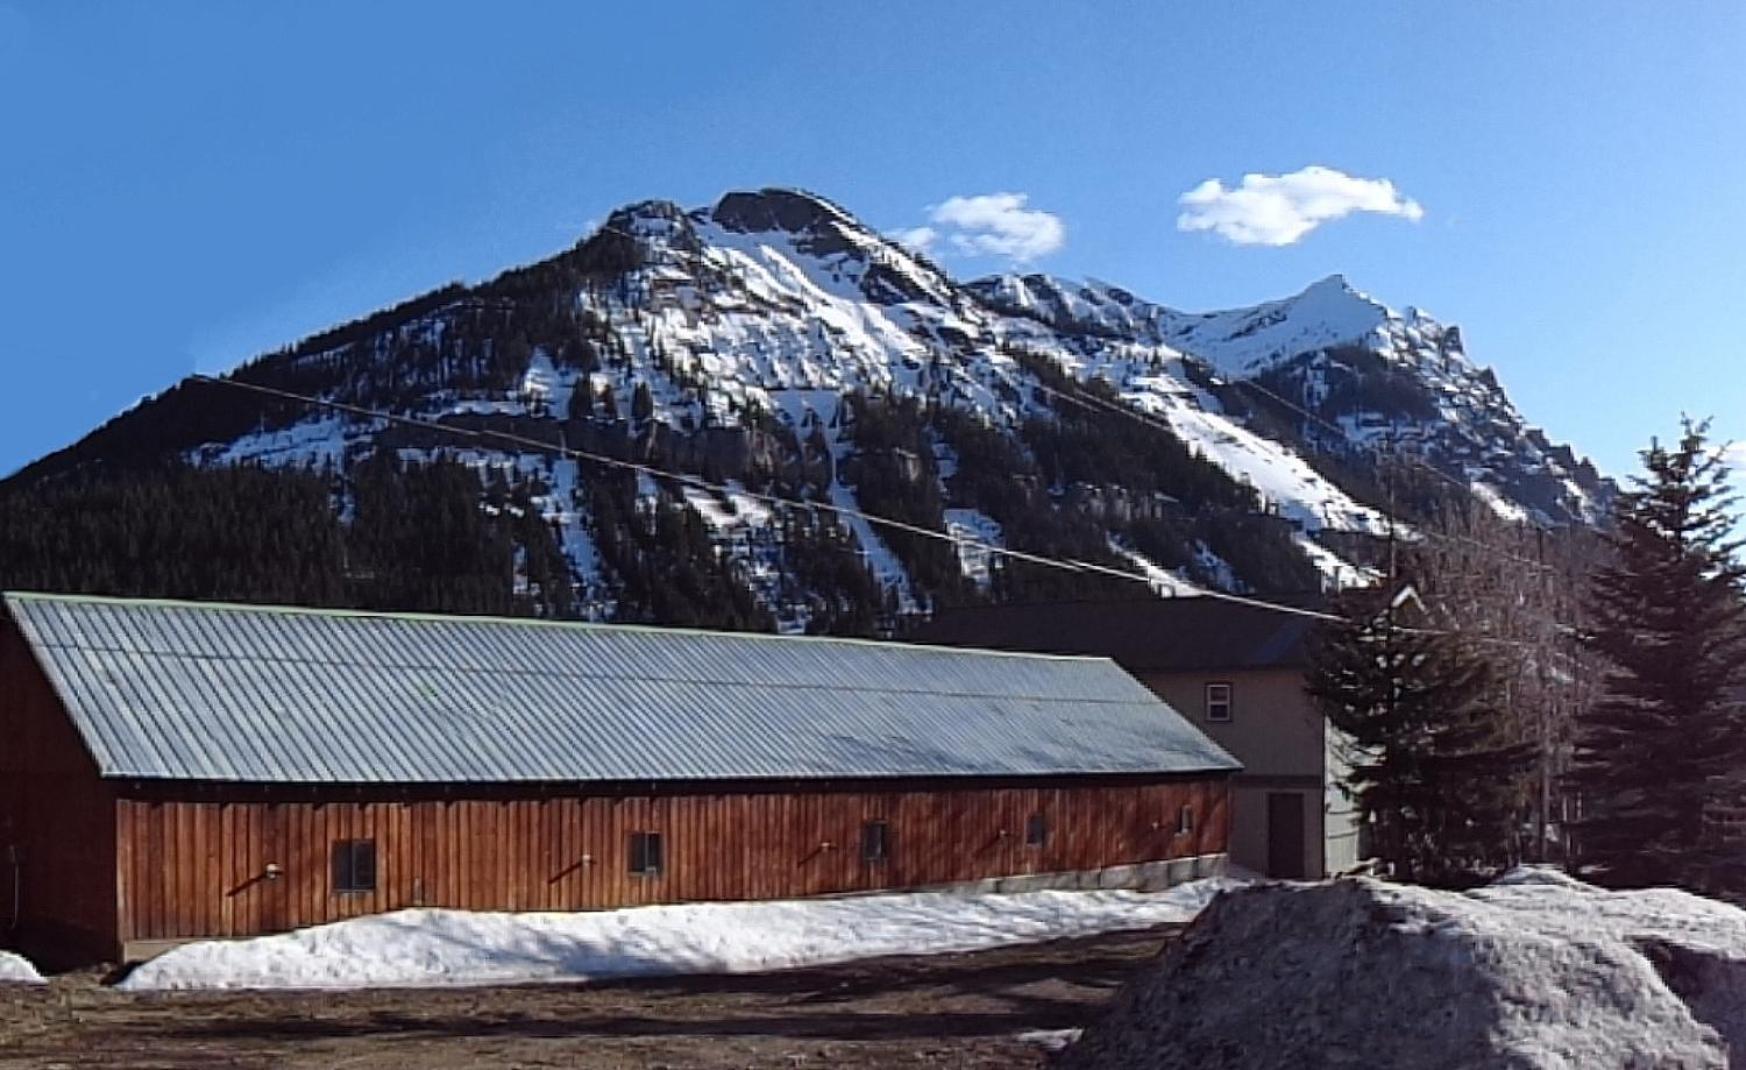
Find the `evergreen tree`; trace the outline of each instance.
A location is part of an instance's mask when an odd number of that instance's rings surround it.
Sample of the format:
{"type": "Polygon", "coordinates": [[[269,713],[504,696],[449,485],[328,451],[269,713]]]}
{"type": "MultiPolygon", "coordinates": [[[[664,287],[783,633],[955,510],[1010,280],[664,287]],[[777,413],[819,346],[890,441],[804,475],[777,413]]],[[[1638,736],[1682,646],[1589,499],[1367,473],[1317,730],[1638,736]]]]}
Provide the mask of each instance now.
{"type": "Polygon", "coordinates": [[[1391,875],[1404,881],[1463,885],[1514,862],[1520,793],[1516,787],[1531,758],[1531,747],[1508,739],[1496,675],[1490,662],[1466,639],[1434,627],[1428,613],[1412,613],[1387,596],[1390,588],[1348,592],[1338,603],[1344,620],[1327,628],[1315,652],[1308,689],[1331,726],[1342,734],[1348,770],[1344,786],[1355,795],[1362,820],[1372,828],[1375,853],[1391,875]]]}
{"type": "Polygon", "coordinates": [[[594,414],[594,391],[592,380],[585,375],[577,379],[569,399],[567,415],[570,420],[590,420],[594,414]]]}
{"type": "Polygon", "coordinates": [[[1706,889],[1738,879],[1737,834],[1729,831],[1741,800],[1738,778],[1746,771],[1746,715],[1738,692],[1746,680],[1746,604],[1741,600],[1744,571],[1735,554],[1726,465],[1706,441],[1706,425],[1686,421],[1678,446],[1669,449],[1654,441],[1641,455],[1646,471],[1615,504],[1612,563],[1594,576],[1590,596],[1592,624],[1583,639],[1608,665],[1601,698],[1579,716],[1569,784],[1578,794],[1581,816],[1575,827],[1577,860],[1582,870],[1607,883],[1626,885],[1673,882],[1706,889]]]}

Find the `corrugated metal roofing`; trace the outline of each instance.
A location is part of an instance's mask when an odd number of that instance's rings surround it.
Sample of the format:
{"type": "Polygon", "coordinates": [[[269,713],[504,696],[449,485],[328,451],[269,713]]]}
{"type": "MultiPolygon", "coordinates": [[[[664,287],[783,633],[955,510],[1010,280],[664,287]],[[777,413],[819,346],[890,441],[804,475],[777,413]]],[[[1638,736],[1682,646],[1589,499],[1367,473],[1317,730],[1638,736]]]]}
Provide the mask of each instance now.
{"type": "Polygon", "coordinates": [[[280,783],[397,783],[1104,774],[1234,770],[1238,763],[1116,665],[1104,659],[1043,657],[870,642],[487,618],[433,617],[8,593],[4,603],[50,678],[105,776],[280,783]]]}

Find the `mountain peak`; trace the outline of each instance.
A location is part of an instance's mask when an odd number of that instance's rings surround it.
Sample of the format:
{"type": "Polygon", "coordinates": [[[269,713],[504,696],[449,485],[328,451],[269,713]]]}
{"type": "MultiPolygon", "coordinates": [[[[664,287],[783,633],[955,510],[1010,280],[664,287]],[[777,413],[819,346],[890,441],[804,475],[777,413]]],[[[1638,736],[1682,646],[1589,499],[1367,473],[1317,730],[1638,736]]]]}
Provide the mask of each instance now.
{"type": "Polygon", "coordinates": [[[733,191],[723,196],[709,213],[714,222],[726,229],[743,233],[778,231],[802,233],[833,225],[860,228],[859,224],[847,212],[821,196],[797,189],[768,187],[755,191],[733,191]]]}
{"type": "Polygon", "coordinates": [[[1308,315],[1323,321],[1346,322],[1367,331],[1396,314],[1389,306],[1353,286],[1344,274],[1333,273],[1313,283],[1294,297],[1276,303],[1280,306],[1290,308],[1295,315],[1308,315]]]}
{"type": "Polygon", "coordinates": [[[1315,294],[1319,295],[1345,293],[1357,295],[1357,291],[1352,287],[1344,273],[1332,273],[1306,287],[1300,296],[1315,294]]]}
{"type": "Polygon", "coordinates": [[[627,226],[641,220],[657,220],[676,221],[687,217],[687,211],[675,202],[663,199],[652,199],[625,205],[613,211],[608,217],[607,226],[627,226]]]}

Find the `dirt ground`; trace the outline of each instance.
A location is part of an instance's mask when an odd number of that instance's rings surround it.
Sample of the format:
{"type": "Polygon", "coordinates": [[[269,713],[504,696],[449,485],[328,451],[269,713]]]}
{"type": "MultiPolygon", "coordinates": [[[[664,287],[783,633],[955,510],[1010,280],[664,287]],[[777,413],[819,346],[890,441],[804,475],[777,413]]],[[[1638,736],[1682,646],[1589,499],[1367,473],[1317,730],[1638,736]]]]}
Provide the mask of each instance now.
{"type": "Polygon", "coordinates": [[[1047,1050],[1017,1034],[1084,1026],[1125,978],[1160,950],[1173,932],[1156,930],[968,954],[888,959],[754,976],[664,979],[582,985],[311,993],[131,995],[103,986],[96,974],[69,975],[37,988],[0,987],[0,1067],[202,1068],[223,1067],[361,1068],[566,1067],[689,1070],[696,1068],[1027,1068],[1047,1065],[1047,1050]]]}

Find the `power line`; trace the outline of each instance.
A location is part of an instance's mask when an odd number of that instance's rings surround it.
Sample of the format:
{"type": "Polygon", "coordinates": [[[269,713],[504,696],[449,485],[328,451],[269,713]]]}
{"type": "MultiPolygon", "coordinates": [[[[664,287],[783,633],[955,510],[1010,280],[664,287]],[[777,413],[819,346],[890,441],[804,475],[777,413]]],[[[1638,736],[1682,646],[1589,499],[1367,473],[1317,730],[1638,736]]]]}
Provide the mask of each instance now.
{"type": "MultiPolygon", "coordinates": [[[[1143,584],[1156,591],[1151,577],[1085,561],[1055,558],[1019,551],[971,538],[957,536],[856,509],[824,502],[794,500],[714,483],[698,477],[510,433],[488,429],[463,428],[423,418],[404,416],[235,379],[224,379],[197,373],[190,378],[213,385],[230,386],[266,395],[395,423],[478,439],[491,438],[556,453],[567,459],[578,459],[642,473],[725,494],[739,494],[776,505],[819,509],[960,546],[970,546],[1001,556],[1074,573],[1090,573],[1143,584]]],[[[1206,588],[1197,588],[1195,594],[1180,597],[1212,599],[1324,622],[1344,623],[1346,618],[1334,614],[1206,588]]],[[[1532,646],[1522,641],[1467,634],[1468,640],[1497,645],[1532,646]]],[[[1404,634],[1433,635],[1456,635],[1463,634],[1440,629],[1396,628],[1404,634]]]]}
{"type": "MultiPolygon", "coordinates": [[[[1147,585],[1149,590],[1158,590],[1151,577],[1098,564],[1028,553],[827,502],[794,500],[715,483],[690,475],[574,448],[488,428],[473,429],[453,426],[436,420],[405,416],[236,379],[196,373],[190,379],[218,386],[229,386],[308,405],[479,440],[488,438],[557,453],[562,457],[628,470],[727,495],[739,494],[777,506],[815,509],[962,547],[972,547],[997,556],[1079,574],[1089,573],[1147,585]]],[[[1098,397],[1057,390],[1038,379],[1033,388],[1090,409],[1117,413],[1180,439],[1175,428],[1131,407],[1098,397]]],[[[1321,621],[1342,622],[1344,617],[1203,587],[1193,595],[1321,621]]],[[[1344,429],[1252,382],[1242,381],[1238,384],[1255,389],[1345,437],[1344,429]]],[[[613,233],[640,243],[649,237],[603,223],[595,233],[613,233]]],[[[1417,458],[1407,458],[1438,477],[1468,492],[1471,488],[1417,458]]],[[[1023,390],[994,359],[988,366],[1015,391],[1023,390]]],[[[1523,646],[1529,643],[1474,635],[1478,641],[1523,646]]],[[[1436,535],[1458,541],[1467,541],[1495,555],[1519,561],[1476,541],[1436,535]]],[[[1430,629],[1398,629],[1421,634],[1458,634],[1430,629]]]]}
{"type": "MultiPolygon", "coordinates": [[[[967,546],[1006,558],[1080,574],[1090,573],[1143,584],[1155,590],[1153,580],[1148,576],[1090,562],[1050,557],[1013,549],[828,502],[790,499],[708,481],[699,477],[511,433],[485,428],[464,428],[429,419],[396,414],[236,379],[227,379],[196,373],[191,379],[214,385],[234,387],[265,395],[388,422],[476,439],[491,439],[558,453],[564,459],[577,459],[636,472],[719,493],[743,495],[773,505],[816,509],[959,546],[967,546]]],[[[1344,619],[1334,614],[1203,588],[1190,597],[1205,597],[1314,619],[1337,622],[1344,619]]]]}
{"type": "MultiPolygon", "coordinates": [[[[1179,440],[1181,436],[1175,427],[1133,407],[1095,395],[1062,391],[1043,382],[1039,376],[1029,386],[1048,395],[1091,410],[1114,413],[1139,422],[1179,440]]],[[[1542,562],[1511,554],[1476,540],[1452,533],[1438,532],[1412,527],[1410,537],[1461,544],[1484,551],[1494,557],[1537,570],[1550,568],[1542,562]]],[[[1338,425],[1258,384],[1247,380],[1228,380],[1235,385],[1256,390],[1346,438],[1346,431],[1338,425]]],[[[1472,493],[1472,488],[1422,459],[1397,451],[1392,456],[1415,465],[1466,493],[1472,493]]],[[[1026,385],[1015,380],[996,360],[990,359],[987,364],[991,371],[1012,389],[1022,393],[1026,385]]],[[[641,242],[648,237],[603,223],[597,230],[641,242]]],[[[1037,359],[1047,359],[1022,348],[1020,351],[1037,359]]],[[[1544,534],[1545,529],[1529,520],[1530,526],[1544,534]]],[[[1373,444],[1368,447],[1379,456],[1383,456],[1382,451],[1373,444]]],[[[1389,515],[1391,534],[1395,521],[1389,515]]]]}

